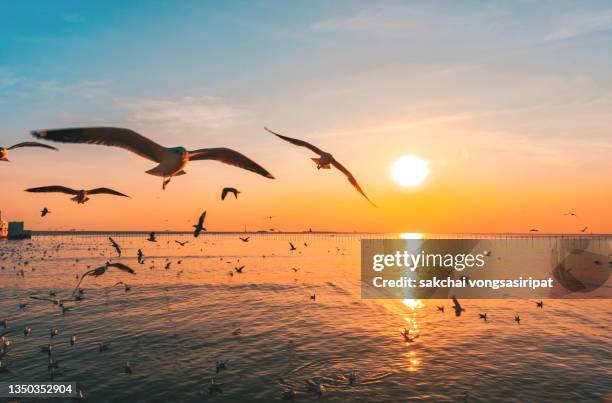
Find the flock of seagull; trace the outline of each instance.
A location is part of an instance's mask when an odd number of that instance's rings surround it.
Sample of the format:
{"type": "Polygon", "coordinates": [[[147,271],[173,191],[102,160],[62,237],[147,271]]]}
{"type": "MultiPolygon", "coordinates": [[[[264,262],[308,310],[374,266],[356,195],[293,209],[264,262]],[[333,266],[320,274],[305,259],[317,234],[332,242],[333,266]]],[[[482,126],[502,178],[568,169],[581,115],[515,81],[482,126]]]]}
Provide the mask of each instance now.
{"type": "MultiPolygon", "coordinates": [[[[111,270],[135,275],[136,271],[124,263],[112,262],[112,258],[108,258],[107,253],[101,252],[100,256],[106,256],[108,260],[101,266],[94,268],[89,268],[80,275],[76,275],[77,283],[71,294],[60,298],[55,291],[49,291],[48,296],[30,295],[31,300],[49,302],[58,307],[63,315],[74,307],[74,304],[84,300],[85,291],[82,287],[84,281],[91,277],[96,278],[104,275],[111,270]]],[[[9,326],[14,320],[5,317],[0,323],[0,338],[0,373],[7,372],[11,369],[2,363],[2,358],[9,355],[13,343],[9,336],[19,332],[19,328],[9,326]]],[[[54,359],[53,353],[55,349],[53,341],[60,335],[60,330],[53,326],[49,331],[49,343],[40,346],[40,351],[46,355],[48,359],[47,369],[51,381],[61,374],[60,363],[54,359]]],[[[24,251],[8,253],[0,250],[0,260],[6,260],[10,258],[16,258],[21,269],[17,272],[18,276],[25,277],[25,272],[23,268],[29,266],[30,261],[26,254],[30,253],[29,257],[34,258],[33,244],[29,243],[24,251]]],[[[193,237],[197,238],[204,229],[204,223],[206,216],[206,210],[200,216],[194,227],[193,237]]],[[[321,382],[307,381],[308,390],[321,396],[325,389],[321,382]]],[[[207,389],[208,395],[215,395],[223,392],[221,384],[217,383],[213,377],[207,389]]],[[[118,258],[123,256],[122,246],[110,235],[108,240],[118,258]]],[[[51,257],[60,250],[63,244],[59,243],[55,247],[44,250],[41,260],[51,257]]],[[[290,387],[283,392],[283,400],[293,400],[297,392],[290,387]]],[[[217,374],[227,368],[228,360],[216,361],[215,368],[217,374]]],[[[131,290],[131,286],[122,281],[118,281],[108,289],[122,286],[127,293],[131,290]]],[[[100,353],[108,350],[111,342],[99,342],[96,347],[100,353]]],[[[356,382],[356,371],[352,371],[345,377],[351,386],[356,382]]],[[[138,263],[142,265],[146,262],[143,251],[139,248],[136,255],[138,263]]],[[[133,375],[133,370],[129,361],[125,361],[124,370],[125,375],[133,375]]],[[[229,274],[242,274],[246,265],[237,266],[229,274]]],[[[23,330],[23,337],[31,336],[33,329],[27,325],[23,330]]],[[[152,242],[158,242],[155,232],[151,232],[145,241],[152,242]]],[[[77,334],[72,334],[69,340],[71,347],[77,343],[77,334]]],[[[85,400],[85,394],[83,390],[79,389],[75,398],[85,400]]],[[[289,242],[289,251],[294,252],[298,249],[293,242],[289,242]]],[[[185,246],[189,241],[174,240],[181,247],[185,246]]],[[[19,303],[19,310],[27,308],[29,303],[19,303]]],[[[236,328],[231,335],[237,335],[241,334],[241,328],[236,328]]],[[[311,301],[316,302],[316,293],[313,292],[309,297],[311,301]]],[[[249,242],[250,237],[240,237],[241,242],[249,242]]],[[[171,263],[168,259],[164,268],[169,271],[171,263]]],[[[294,267],[292,272],[297,273],[300,269],[294,267]]],[[[336,252],[340,253],[341,249],[336,246],[336,252]]],[[[308,243],[304,241],[304,247],[308,247],[308,243]]],[[[87,248],[92,251],[98,248],[87,248]]],[[[77,257],[75,264],[80,261],[77,257]]],[[[6,268],[1,266],[2,271],[6,268]]],[[[180,259],[177,264],[181,263],[180,259]]]]}
{"type": "MultiPolygon", "coordinates": [[[[29,297],[33,300],[50,302],[61,309],[62,315],[69,311],[75,305],[69,306],[68,303],[78,303],[84,299],[85,290],[81,288],[85,280],[90,277],[97,278],[113,271],[135,275],[136,271],[127,265],[119,262],[114,262],[104,252],[100,254],[108,258],[107,262],[101,266],[94,268],[89,268],[80,275],[76,274],[77,283],[71,294],[63,298],[58,297],[54,291],[49,292],[48,297],[33,295],[29,297]]],[[[46,354],[48,358],[48,372],[51,380],[61,374],[59,363],[53,357],[54,346],[52,342],[60,333],[58,328],[52,327],[49,331],[50,343],[40,346],[40,351],[46,354]]],[[[7,317],[0,321],[0,327],[5,329],[0,335],[1,339],[0,350],[0,373],[9,371],[8,367],[2,363],[2,358],[7,355],[11,349],[12,341],[8,338],[12,334],[18,332],[17,328],[8,329],[10,321],[7,317]]],[[[323,383],[308,380],[307,383],[308,391],[320,396],[326,391],[323,383]]],[[[194,227],[193,237],[196,238],[205,230],[204,223],[206,216],[206,210],[200,216],[194,227]]],[[[401,333],[404,343],[413,343],[421,335],[417,332],[411,335],[411,329],[405,328],[401,333]]],[[[210,395],[223,393],[221,384],[217,383],[213,376],[206,391],[210,395]]],[[[452,296],[452,306],[455,316],[459,317],[466,311],[456,297],[452,296]]],[[[114,238],[109,236],[108,241],[118,257],[122,257],[123,253],[122,247],[114,238]]],[[[292,388],[286,388],[281,396],[283,400],[293,401],[296,396],[296,391],[292,388]]],[[[357,371],[353,371],[344,376],[350,385],[354,385],[357,381],[357,371]]],[[[215,368],[217,374],[227,368],[228,360],[216,361],[215,368]]],[[[232,276],[242,274],[245,268],[245,264],[237,266],[228,274],[232,276]]],[[[122,286],[126,292],[130,292],[131,286],[122,281],[117,281],[111,288],[122,286]]],[[[98,352],[109,350],[110,342],[99,342],[97,346],[98,352]]],[[[139,264],[145,264],[144,252],[139,247],[136,257],[139,264]]],[[[128,360],[124,362],[124,373],[132,376],[133,370],[128,360]]],[[[27,266],[29,262],[21,253],[17,256],[20,265],[27,266]]],[[[149,242],[158,242],[155,232],[151,232],[145,240],[149,242]]],[[[23,330],[23,336],[27,337],[32,334],[32,328],[26,326],[23,330]]],[[[288,242],[288,250],[292,253],[299,248],[292,242],[288,242]]],[[[478,318],[487,323],[489,319],[486,312],[478,314],[478,318]]],[[[74,346],[77,342],[77,337],[74,333],[70,338],[70,345],[74,346]]],[[[189,241],[173,240],[180,247],[184,247],[189,241]]],[[[79,389],[76,396],[81,400],[85,399],[85,393],[79,389]]],[[[51,248],[43,254],[42,259],[50,257],[53,252],[51,248]]],[[[316,302],[317,298],[316,291],[309,296],[311,302],[316,302]]],[[[514,319],[518,325],[522,322],[519,314],[515,313],[514,319]]],[[[536,308],[543,309],[544,301],[536,301],[536,308]]],[[[241,242],[248,243],[251,237],[239,237],[241,242]]],[[[4,252],[0,252],[0,259],[5,260],[9,256],[4,252]]],[[[436,306],[438,312],[445,313],[445,306],[436,306]]],[[[236,328],[231,335],[237,335],[241,334],[241,328],[236,328]]],[[[25,309],[29,303],[19,303],[19,309],[25,309]]],[[[171,263],[168,259],[164,268],[169,271],[171,263]]],[[[58,251],[62,245],[58,244],[54,250],[58,251]]],[[[297,273],[299,268],[292,267],[293,272],[297,273]]],[[[24,269],[16,274],[24,276],[24,269]]],[[[340,253],[341,249],[336,246],[336,252],[340,253]]],[[[304,247],[308,247],[308,243],[304,242],[304,247]]],[[[177,264],[181,263],[180,259],[177,264]]]]}
{"type": "MultiPolygon", "coordinates": [[[[82,127],[45,130],[34,130],[30,132],[36,138],[53,142],[103,145],[125,149],[157,164],[154,168],[145,172],[162,178],[162,188],[166,189],[172,178],[186,174],[185,169],[190,161],[207,160],[213,160],[247,170],[270,179],[275,179],[271,173],[253,160],[238,152],[229,148],[208,148],[189,150],[182,146],[174,147],[165,147],[134,131],[126,128],[108,127],[82,127]]],[[[333,166],[345,175],[353,187],[374,206],[350,171],[341,164],[329,153],[305,141],[285,136],[265,128],[265,130],[281,139],[294,145],[307,148],[320,156],[313,159],[318,169],[329,169],[333,166]]],[[[105,187],[88,190],[83,189],[77,190],[57,185],[28,188],[26,192],[45,193],[62,193],[74,196],[71,200],[81,205],[89,200],[89,196],[97,194],[105,194],[124,197],[128,196],[115,190],[105,187]]],[[[23,142],[7,148],[0,148],[0,161],[9,161],[7,157],[10,150],[25,147],[38,147],[56,150],[57,148],[38,142],[23,142]]],[[[230,192],[237,198],[240,191],[231,187],[223,188],[222,201],[230,192]]]]}

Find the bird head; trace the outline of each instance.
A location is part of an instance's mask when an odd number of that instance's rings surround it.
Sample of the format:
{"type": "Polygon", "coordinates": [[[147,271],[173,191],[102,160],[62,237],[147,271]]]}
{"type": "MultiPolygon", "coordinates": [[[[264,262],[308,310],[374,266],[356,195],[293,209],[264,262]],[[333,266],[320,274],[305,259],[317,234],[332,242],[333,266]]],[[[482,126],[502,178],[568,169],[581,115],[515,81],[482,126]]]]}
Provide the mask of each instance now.
{"type": "Polygon", "coordinates": [[[183,159],[187,159],[189,158],[189,154],[187,150],[184,147],[180,146],[179,147],[175,147],[169,150],[171,151],[171,152],[182,156],[183,159]]]}

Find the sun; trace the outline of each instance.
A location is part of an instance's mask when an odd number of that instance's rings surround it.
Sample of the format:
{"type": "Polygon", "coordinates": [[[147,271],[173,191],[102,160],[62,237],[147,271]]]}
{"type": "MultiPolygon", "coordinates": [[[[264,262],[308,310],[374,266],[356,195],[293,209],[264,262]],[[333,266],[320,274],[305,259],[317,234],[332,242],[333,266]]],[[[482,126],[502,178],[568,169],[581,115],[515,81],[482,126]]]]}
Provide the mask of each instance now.
{"type": "Polygon", "coordinates": [[[428,161],[411,155],[407,155],[401,157],[393,163],[392,170],[392,177],[397,183],[404,187],[414,187],[422,184],[429,174],[429,165],[428,161]]]}

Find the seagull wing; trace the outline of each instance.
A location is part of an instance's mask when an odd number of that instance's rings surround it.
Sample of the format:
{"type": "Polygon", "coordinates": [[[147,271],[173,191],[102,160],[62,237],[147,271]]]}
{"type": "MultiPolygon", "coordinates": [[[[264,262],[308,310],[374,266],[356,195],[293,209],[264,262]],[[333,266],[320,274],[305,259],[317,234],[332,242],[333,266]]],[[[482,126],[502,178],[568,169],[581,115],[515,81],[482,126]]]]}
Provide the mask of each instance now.
{"type": "Polygon", "coordinates": [[[34,130],[30,133],[35,137],[42,139],[66,143],[80,143],[113,146],[125,149],[145,158],[155,162],[161,162],[164,157],[168,152],[166,148],[143,136],[129,129],[110,127],[88,127],[84,128],[74,128],[43,130],[34,130]]]}
{"type": "Polygon", "coordinates": [[[7,149],[9,150],[25,147],[40,147],[55,150],[57,151],[58,149],[52,146],[36,142],[24,142],[13,145],[7,149]]]}
{"type": "Polygon", "coordinates": [[[206,216],[206,211],[204,211],[200,216],[198,222],[198,227],[203,227],[205,218],[206,216]]]}
{"type": "Polygon", "coordinates": [[[134,270],[129,267],[128,266],[121,263],[112,263],[107,266],[109,267],[114,267],[131,274],[136,274],[134,270]]]}
{"type": "Polygon", "coordinates": [[[107,194],[125,197],[129,197],[129,196],[109,188],[101,187],[103,188],[98,188],[92,189],[87,191],[87,193],[91,195],[96,194],[107,194]]]}
{"type": "Polygon", "coordinates": [[[222,191],[221,199],[224,200],[227,195],[228,191],[229,193],[229,188],[224,188],[222,191]]]}
{"type": "Polygon", "coordinates": [[[334,158],[332,160],[332,165],[345,174],[345,175],[349,181],[357,191],[361,194],[375,207],[377,207],[367,196],[363,191],[354,177],[347,169],[334,158]]]}
{"type": "Polygon", "coordinates": [[[62,193],[72,195],[77,195],[78,193],[77,191],[63,186],[53,185],[54,186],[49,186],[33,188],[26,189],[25,191],[29,192],[40,193],[62,193]]]}
{"type": "Polygon", "coordinates": [[[282,135],[272,131],[266,127],[263,128],[270,133],[275,135],[280,138],[288,142],[297,146],[305,147],[309,149],[315,153],[322,156],[322,155],[326,153],[317,147],[305,141],[285,136],[282,135]]]}
{"type": "Polygon", "coordinates": [[[267,178],[274,179],[274,176],[261,166],[244,155],[238,152],[228,148],[210,148],[206,149],[202,149],[191,151],[189,153],[189,161],[198,160],[215,160],[221,162],[254,172],[267,178]]]}

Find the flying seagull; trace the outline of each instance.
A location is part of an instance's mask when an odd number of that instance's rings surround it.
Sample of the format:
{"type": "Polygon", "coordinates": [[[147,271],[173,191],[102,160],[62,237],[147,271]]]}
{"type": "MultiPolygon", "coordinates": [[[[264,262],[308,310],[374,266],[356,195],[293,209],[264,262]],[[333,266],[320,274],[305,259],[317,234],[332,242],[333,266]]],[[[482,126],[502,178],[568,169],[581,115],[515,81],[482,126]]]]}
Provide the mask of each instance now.
{"type": "Polygon", "coordinates": [[[194,237],[198,237],[202,231],[206,231],[206,228],[204,228],[204,222],[206,215],[206,211],[204,211],[200,216],[197,224],[193,225],[194,229],[194,237]]]}
{"type": "Polygon", "coordinates": [[[132,130],[124,128],[106,127],[88,127],[86,128],[70,128],[46,130],[34,130],[30,133],[37,138],[66,143],[80,143],[113,146],[125,149],[154,162],[159,163],[156,167],[145,172],[163,178],[163,189],[173,177],[186,174],[184,170],[189,161],[200,160],[215,160],[254,172],[267,178],[274,179],[273,175],[256,163],[242,154],[229,148],[211,148],[189,151],[182,147],[166,148],[132,130]]]}
{"type": "Polygon", "coordinates": [[[47,207],[44,207],[42,211],[41,209],[41,217],[44,217],[51,212],[47,207]]]}
{"type": "Polygon", "coordinates": [[[78,204],[83,204],[91,199],[87,196],[98,194],[106,194],[125,197],[129,197],[129,196],[109,188],[104,187],[87,190],[76,190],[62,186],[54,185],[53,186],[49,186],[33,188],[26,189],[25,191],[29,192],[38,193],[62,193],[76,196],[70,199],[78,204]]]}
{"type": "Polygon", "coordinates": [[[456,316],[460,316],[463,311],[465,311],[465,310],[460,304],[458,300],[455,296],[452,296],[453,306],[454,311],[456,316]]]}
{"type": "Polygon", "coordinates": [[[225,199],[228,193],[232,193],[235,197],[237,199],[239,193],[241,193],[240,191],[235,188],[230,187],[226,187],[222,189],[221,199],[223,200],[225,199]]]}
{"type": "Polygon", "coordinates": [[[351,173],[332,156],[332,155],[305,141],[281,135],[272,131],[268,128],[264,128],[265,130],[290,143],[295,145],[307,148],[320,156],[320,158],[311,158],[317,166],[317,169],[331,169],[331,165],[332,165],[344,174],[356,190],[361,194],[374,206],[376,206],[366,195],[359,185],[357,181],[351,173]]]}
{"type": "Polygon", "coordinates": [[[119,244],[111,237],[109,237],[109,241],[111,242],[111,245],[115,250],[117,252],[119,257],[121,257],[121,249],[119,244]]]}
{"type": "Polygon", "coordinates": [[[106,273],[109,268],[116,268],[122,271],[132,274],[136,274],[134,270],[127,266],[121,263],[107,263],[103,266],[89,270],[82,274],[80,279],[72,294],[73,295],[76,293],[80,285],[86,276],[90,276],[97,277],[102,275],[106,273]]]}
{"type": "Polygon", "coordinates": [[[57,148],[44,144],[36,142],[22,142],[7,148],[3,147],[0,147],[0,161],[11,162],[7,158],[9,151],[17,148],[28,147],[40,147],[54,150],[58,150],[57,148]]]}

